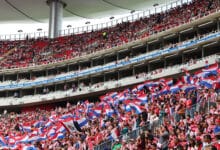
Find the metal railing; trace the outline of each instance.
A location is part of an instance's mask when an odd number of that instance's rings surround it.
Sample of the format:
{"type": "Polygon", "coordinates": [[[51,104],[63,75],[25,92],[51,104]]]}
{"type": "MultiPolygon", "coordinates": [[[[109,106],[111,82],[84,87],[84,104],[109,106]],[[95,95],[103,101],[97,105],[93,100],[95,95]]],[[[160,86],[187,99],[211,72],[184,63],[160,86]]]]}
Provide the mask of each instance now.
{"type": "MultiPolygon", "coordinates": [[[[102,29],[116,26],[118,24],[125,22],[133,22],[142,18],[149,17],[150,15],[162,12],[166,12],[168,10],[184,4],[188,4],[191,3],[192,0],[178,0],[167,4],[165,4],[161,6],[155,6],[154,8],[147,10],[138,12],[128,16],[113,20],[111,20],[111,21],[99,24],[90,25],[79,27],[66,29],[62,30],[59,32],[59,36],[65,36],[73,34],[79,34],[81,33],[95,31],[100,30],[102,29]]],[[[4,35],[0,35],[0,40],[23,40],[27,38],[43,38],[48,37],[48,32],[35,32],[33,33],[26,33],[14,34],[4,35]]],[[[199,18],[200,18],[204,16],[199,16],[199,18]]],[[[190,19],[193,20],[193,17],[190,19]]]]}
{"type": "Polygon", "coordinates": [[[220,143],[220,140],[216,140],[218,141],[212,142],[209,144],[202,147],[202,150],[206,150],[207,147],[208,149],[209,150],[211,146],[217,144],[215,143],[220,143]]]}
{"type": "MultiPolygon", "coordinates": [[[[136,129],[129,132],[118,137],[118,139],[119,141],[126,140],[126,141],[130,139],[135,139],[142,133],[149,128],[147,124],[146,126],[140,127],[139,127],[136,129]]],[[[94,150],[108,150],[112,149],[113,146],[115,142],[114,140],[106,140],[106,141],[95,147],[94,150]]]]}
{"type": "MultiPolygon", "coordinates": [[[[178,121],[176,117],[176,113],[173,114],[169,116],[165,116],[159,117],[160,118],[156,121],[150,124],[151,123],[147,123],[147,125],[142,127],[137,128],[137,129],[120,136],[119,136],[118,140],[121,141],[122,139],[124,140],[135,139],[144,131],[148,129],[150,129],[154,136],[157,136],[157,129],[162,125],[165,120],[169,120],[169,121],[175,124],[178,121]],[[173,122],[172,121],[173,119],[173,122]]],[[[205,101],[201,101],[193,105],[189,108],[185,108],[184,111],[184,116],[190,115],[191,118],[195,117],[194,116],[194,112],[196,112],[196,111],[203,114],[209,114],[210,112],[210,106],[215,105],[218,103],[212,102],[211,103],[209,98],[205,101]]],[[[96,146],[95,146],[94,150],[102,150],[107,149],[111,150],[114,143],[114,140],[106,140],[106,141],[96,146]]],[[[211,145],[215,144],[216,142],[220,142],[220,141],[217,141],[210,144],[211,145]]],[[[203,149],[205,148],[204,146],[203,149]]],[[[209,146],[208,144],[207,146],[209,146]]]]}

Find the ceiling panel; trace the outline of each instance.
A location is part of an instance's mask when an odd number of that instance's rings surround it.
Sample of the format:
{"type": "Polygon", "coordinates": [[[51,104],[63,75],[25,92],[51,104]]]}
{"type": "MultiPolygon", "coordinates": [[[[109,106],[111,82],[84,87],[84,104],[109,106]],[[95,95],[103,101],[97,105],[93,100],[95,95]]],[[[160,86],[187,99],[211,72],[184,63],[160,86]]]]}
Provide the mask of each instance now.
{"type": "Polygon", "coordinates": [[[24,20],[28,20],[29,19],[22,17],[24,16],[19,13],[9,5],[4,1],[6,0],[0,0],[0,21],[16,20],[20,20],[20,19],[24,20]]]}
{"type": "Polygon", "coordinates": [[[46,3],[45,0],[8,0],[12,4],[21,11],[28,15],[29,16],[37,21],[41,22],[42,20],[50,18],[49,17],[49,7],[46,3]],[[22,3],[20,2],[22,1],[22,3]]]}
{"type": "Polygon", "coordinates": [[[85,18],[89,18],[90,19],[92,18],[103,17],[107,15],[109,16],[113,14],[113,11],[115,13],[122,12],[120,13],[124,13],[128,12],[124,10],[119,8],[116,8],[110,5],[105,3],[101,0],[75,0],[77,1],[69,0],[64,0],[67,4],[66,10],[67,9],[85,18]],[[112,13],[108,13],[111,11],[112,13]]]}
{"type": "MultiPolygon", "coordinates": [[[[166,3],[172,0],[63,0],[67,5],[64,11],[64,17],[72,17],[72,19],[86,18],[90,19],[94,19],[128,13],[132,10],[145,10],[149,7],[153,7],[153,4],[157,3],[161,5],[162,3],[166,3]]],[[[0,0],[0,22],[11,21],[33,21],[33,20],[41,22],[48,22],[49,14],[49,8],[46,3],[46,0],[0,0]]]]}

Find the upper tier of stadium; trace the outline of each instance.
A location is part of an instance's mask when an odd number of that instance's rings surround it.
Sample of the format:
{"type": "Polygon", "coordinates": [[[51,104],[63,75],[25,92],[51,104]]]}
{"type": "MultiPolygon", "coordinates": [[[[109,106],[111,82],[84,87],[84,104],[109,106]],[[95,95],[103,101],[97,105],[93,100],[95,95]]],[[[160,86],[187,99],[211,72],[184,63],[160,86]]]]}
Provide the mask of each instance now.
{"type": "MultiPolygon", "coordinates": [[[[122,150],[220,150],[220,144],[220,18],[220,0],[193,0],[186,3],[182,0],[180,4],[155,14],[151,14],[147,17],[139,16],[138,20],[128,21],[128,20],[96,30],[63,36],[58,36],[50,20],[50,33],[49,37],[33,38],[28,35],[25,39],[0,41],[0,149],[9,150],[122,150]]],[[[58,13],[68,0],[47,0],[48,5],[58,13]]],[[[52,12],[50,19],[60,15],[52,12]]],[[[14,0],[4,0],[12,6],[14,0]]],[[[60,25],[59,19],[53,24],[60,25]]],[[[112,4],[108,0],[102,0],[103,2],[112,4]]],[[[89,0],[80,0],[84,2],[89,0]]]]}
{"type": "Polygon", "coordinates": [[[16,68],[39,65],[57,62],[58,61],[63,61],[67,59],[71,59],[76,57],[90,53],[96,53],[97,51],[104,50],[122,45],[127,43],[145,38],[147,38],[152,35],[181,25],[218,11],[219,7],[219,3],[218,0],[209,1],[203,0],[196,0],[189,3],[186,3],[181,6],[178,6],[157,14],[152,14],[148,17],[142,18],[133,22],[126,22],[120,23],[115,26],[110,27],[99,30],[86,33],[76,34],[71,35],[57,38],[53,39],[44,38],[32,39],[27,38],[26,40],[10,41],[1,41],[0,55],[1,57],[0,66],[2,69],[11,68],[16,68]]]}

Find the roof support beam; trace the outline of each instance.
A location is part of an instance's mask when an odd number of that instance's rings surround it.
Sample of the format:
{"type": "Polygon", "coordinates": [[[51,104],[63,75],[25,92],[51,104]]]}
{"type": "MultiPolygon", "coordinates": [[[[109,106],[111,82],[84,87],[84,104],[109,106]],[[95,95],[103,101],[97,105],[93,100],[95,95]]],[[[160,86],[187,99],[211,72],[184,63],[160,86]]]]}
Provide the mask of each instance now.
{"type": "Polygon", "coordinates": [[[66,3],[65,3],[61,0],[47,0],[47,4],[48,4],[50,8],[49,25],[49,38],[54,38],[59,36],[60,35],[59,32],[60,32],[62,28],[63,12],[63,8],[66,7],[66,3]]]}

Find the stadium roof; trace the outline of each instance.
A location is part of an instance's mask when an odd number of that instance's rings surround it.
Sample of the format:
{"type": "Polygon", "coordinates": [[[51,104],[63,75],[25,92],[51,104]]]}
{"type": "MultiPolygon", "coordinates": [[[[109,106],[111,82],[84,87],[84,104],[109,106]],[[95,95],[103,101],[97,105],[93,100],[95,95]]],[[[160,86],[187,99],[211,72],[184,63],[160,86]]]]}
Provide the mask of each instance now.
{"type": "MultiPolygon", "coordinates": [[[[63,11],[64,19],[64,23],[70,21],[75,21],[75,22],[84,20],[84,25],[88,18],[92,24],[94,22],[98,23],[93,19],[109,17],[108,19],[113,16],[117,19],[117,15],[129,15],[131,11],[137,12],[150,9],[154,9],[155,4],[159,7],[167,3],[173,2],[177,0],[62,0],[67,4],[63,11]]],[[[1,25],[4,24],[20,24],[18,23],[44,24],[48,23],[49,15],[49,7],[46,3],[46,0],[0,0],[0,21],[1,25]]],[[[38,27],[39,29],[39,24],[38,27]]]]}

